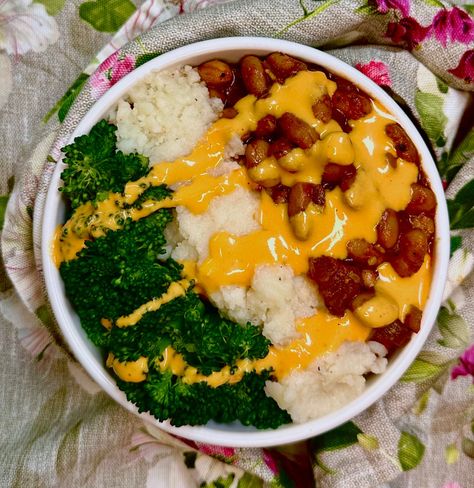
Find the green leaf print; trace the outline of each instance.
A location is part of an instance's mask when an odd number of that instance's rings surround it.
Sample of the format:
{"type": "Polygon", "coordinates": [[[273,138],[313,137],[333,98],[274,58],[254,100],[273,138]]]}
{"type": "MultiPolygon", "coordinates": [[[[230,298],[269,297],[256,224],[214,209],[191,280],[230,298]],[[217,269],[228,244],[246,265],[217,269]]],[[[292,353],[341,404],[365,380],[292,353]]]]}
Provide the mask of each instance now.
{"type": "Polygon", "coordinates": [[[201,487],[202,488],[229,488],[233,481],[235,476],[232,472],[231,474],[230,474],[226,477],[220,477],[217,479],[208,483],[204,483],[200,485],[201,487]]]}
{"type": "Polygon", "coordinates": [[[402,377],[400,381],[407,382],[413,382],[417,383],[436,378],[448,367],[449,361],[445,361],[443,356],[439,354],[430,352],[422,352],[410,366],[402,377]]]}
{"type": "Polygon", "coordinates": [[[197,452],[195,451],[187,451],[183,452],[184,462],[184,463],[188,469],[193,469],[195,468],[195,464],[197,457],[197,452]]]}
{"type": "Polygon", "coordinates": [[[431,140],[435,142],[439,146],[444,145],[444,133],[445,126],[447,122],[447,118],[444,113],[443,110],[444,101],[442,97],[434,94],[417,91],[415,98],[415,105],[420,117],[421,125],[431,140]]]}
{"type": "Polygon", "coordinates": [[[431,391],[429,388],[419,399],[416,403],[413,408],[413,413],[416,415],[421,415],[426,409],[428,405],[430,397],[431,391]]]}
{"type": "Polygon", "coordinates": [[[42,121],[46,123],[57,111],[58,113],[58,118],[60,122],[63,122],[71,106],[89,77],[89,75],[85,73],[81,73],[79,76],[69,88],[63,96],[55,105],[46,115],[42,121]]]}
{"type": "Polygon", "coordinates": [[[292,22],[276,33],[276,37],[278,37],[296,25],[304,21],[315,17],[333,5],[339,2],[341,0],[327,0],[316,8],[312,10],[308,9],[305,4],[305,0],[299,0],[300,5],[303,11],[303,15],[292,22]]]}
{"type": "Polygon", "coordinates": [[[448,465],[453,464],[457,462],[459,458],[459,451],[454,443],[453,443],[446,446],[444,456],[445,454],[445,460],[448,465]]]}
{"type": "Polygon", "coordinates": [[[440,8],[445,8],[444,4],[441,1],[437,0],[424,0],[424,3],[428,5],[440,8]]]}
{"type": "Polygon", "coordinates": [[[9,195],[4,195],[0,196],[0,232],[3,228],[5,215],[8,202],[9,198],[9,195]]]}
{"type": "Polygon", "coordinates": [[[474,227],[474,180],[471,180],[459,190],[454,199],[449,199],[447,200],[451,229],[453,230],[470,228],[474,227]]]}
{"type": "Polygon", "coordinates": [[[107,32],[112,33],[118,30],[133,13],[136,9],[135,5],[129,0],[98,0],[96,1],[88,1],[80,5],[79,10],[79,16],[88,23],[96,30],[102,32],[107,32]]]}
{"type": "Polygon", "coordinates": [[[370,451],[374,450],[379,448],[379,444],[378,439],[374,436],[362,433],[357,435],[357,439],[360,446],[364,448],[365,450],[370,451]]]}
{"type": "Polygon", "coordinates": [[[454,177],[457,172],[467,161],[470,157],[474,156],[474,129],[471,130],[454,151],[447,158],[444,165],[440,170],[447,178],[448,182],[454,177]]]}
{"type": "Polygon", "coordinates": [[[355,9],[355,13],[366,15],[381,15],[381,14],[377,9],[376,5],[372,5],[367,2],[355,9]]]}
{"type": "Polygon", "coordinates": [[[469,343],[469,330],[465,321],[462,317],[455,313],[450,312],[447,308],[443,307],[438,314],[437,321],[438,327],[443,338],[437,341],[442,346],[455,349],[464,349],[469,343]]]}
{"type": "Polygon", "coordinates": [[[65,4],[65,0],[35,0],[34,3],[38,3],[44,5],[48,14],[52,16],[56,15],[61,11],[65,4]]]}
{"type": "Polygon", "coordinates": [[[439,91],[444,94],[447,93],[449,88],[447,84],[442,80],[440,78],[436,77],[437,86],[439,91]]]}
{"type": "Polygon", "coordinates": [[[135,69],[147,62],[153,59],[161,54],[160,52],[153,52],[151,53],[147,53],[137,56],[135,63],[135,69]]]}
{"type": "Polygon", "coordinates": [[[460,236],[451,236],[450,243],[450,257],[452,257],[452,256],[456,250],[462,247],[462,237],[460,236]]]}
{"type": "Polygon", "coordinates": [[[465,10],[472,16],[474,16],[474,4],[469,4],[467,5],[463,5],[464,10],[465,10]]]}
{"type": "Polygon", "coordinates": [[[462,450],[465,455],[473,459],[474,459],[474,441],[466,437],[463,437],[461,445],[462,450]]]}
{"type": "Polygon", "coordinates": [[[260,478],[251,474],[247,471],[239,480],[237,486],[237,488],[262,488],[263,486],[263,480],[260,478]]]}
{"type": "Polygon", "coordinates": [[[424,444],[414,435],[407,432],[403,431],[398,443],[398,458],[403,471],[407,471],[416,467],[422,460],[425,450],[424,444]]]}
{"type": "Polygon", "coordinates": [[[363,433],[356,424],[350,421],[339,427],[312,439],[311,443],[315,454],[315,461],[317,465],[327,473],[334,473],[334,471],[327,467],[321,460],[319,456],[324,452],[342,449],[358,443],[358,435],[363,433]]]}

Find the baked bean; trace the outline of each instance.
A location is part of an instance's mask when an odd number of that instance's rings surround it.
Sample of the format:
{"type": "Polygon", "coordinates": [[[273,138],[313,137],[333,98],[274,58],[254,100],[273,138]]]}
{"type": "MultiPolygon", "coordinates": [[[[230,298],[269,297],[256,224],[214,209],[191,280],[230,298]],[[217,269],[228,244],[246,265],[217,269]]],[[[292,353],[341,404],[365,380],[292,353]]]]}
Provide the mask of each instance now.
{"type": "Polygon", "coordinates": [[[289,195],[291,188],[287,186],[282,184],[279,184],[269,189],[269,193],[273,201],[277,204],[287,203],[289,198],[289,195]]]}
{"type": "Polygon", "coordinates": [[[279,83],[283,83],[287,78],[293,76],[300,71],[308,70],[306,63],[282,53],[275,52],[266,57],[265,63],[274,75],[279,83]]]}
{"type": "Polygon", "coordinates": [[[356,176],[357,170],[353,164],[349,165],[340,165],[333,163],[327,163],[324,169],[322,177],[322,183],[324,187],[328,188],[332,188],[337,185],[341,186],[342,191],[347,191],[354,181],[356,176]]]}
{"type": "Polygon", "coordinates": [[[280,183],[280,172],[277,164],[274,158],[268,158],[261,161],[258,165],[248,168],[247,169],[248,176],[256,183],[263,187],[268,188],[274,187],[280,183]]]}
{"type": "Polygon", "coordinates": [[[261,60],[257,56],[249,55],[243,58],[240,63],[242,78],[245,86],[250,94],[254,95],[258,98],[264,96],[268,91],[268,86],[267,77],[261,60]]]}
{"type": "Polygon", "coordinates": [[[317,119],[322,121],[323,123],[327,123],[331,120],[332,116],[332,104],[331,99],[329,95],[325,94],[312,105],[312,110],[314,115],[317,119]]]}
{"type": "Polygon", "coordinates": [[[227,87],[233,82],[233,75],[232,68],[225,62],[216,59],[204,63],[198,66],[198,71],[201,78],[208,86],[215,88],[220,88],[227,87]]]}
{"type": "Polygon", "coordinates": [[[297,172],[304,168],[305,154],[303,149],[299,148],[293,148],[290,152],[283,156],[277,159],[278,164],[284,169],[290,172],[297,172]]]}
{"type": "Polygon", "coordinates": [[[435,231],[435,224],[433,219],[423,214],[418,215],[409,215],[409,221],[413,229],[418,229],[424,232],[428,236],[432,236],[435,231]]]}
{"type": "Polygon", "coordinates": [[[278,120],[278,126],[282,133],[290,142],[303,149],[309,149],[319,138],[319,136],[315,129],[307,123],[293,114],[286,111],[278,120]]]}
{"type": "Polygon", "coordinates": [[[382,215],[381,219],[377,226],[377,242],[386,249],[390,249],[394,247],[397,242],[399,234],[399,223],[397,214],[394,210],[390,209],[386,209],[382,215]]]}
{"type": "Polygon", "coordinates": [[[415,306],[411,306],[404,320],[404,325],[405,325],[414,332],[418,332],[420,330],[422,315],[422,311],[415,306]]]}
{"type": "Polygon", "coordinates": [[[338,83],[338,87],[332,97],[332,104],[335,109],[340,111],[348,120],[356,120],[365,116],[371,112],[372,106],[370,98],[359,90],[354,85],[350,84],[341,88],[338,83]]]}
{"type": "Polygon", "coordinates": [[[329,312],[337,316],[343,316],[346,309],[350,308],[354,299],[362,292],[363,286],[361,274],[361,270],[357,267],[349,263],[327,256],[323,256],[316,258],[310,258],[308,276],[317,283],[320,293],[329,312]]]}
{"type": "Polygon", "coordinates": [[[406,326],[399,320],[396,320],[389,325],[382,327],[374,328],[370,340],[378,342],[384,345],[390,354],[395,351],[395,350],[404,346],[408,343],[412,335],[412,330],[406,326]]]}
{"type": "Polygon", "coordinates": [[[412,194],[411,195],[411,199],[405,210],[410,214],[419,214],[423,212],[429,213],[433,211],[436,207],[436,198],[434,192],[430,189],[419,184],[415,183],[411,185],[412,194]]]}
{"type": "Polygon", "coordinates": [[[279,138],[272,142],[271,142],[269,150],[269,155],[273,156],[278,159],[282,158],[284,156],[290,152],[293,148],[293,146],[288,139],[284,138],[279,138]]]}
{"type": "Polygon", "coordinates": [[[347,243],[346,247],[348,252],[348,256],[357,263],[372,268],[376,267],[383,262],[383,255],[377,249],[374,245],[368,242],[364,239],[352,239],[347,243]]]}
{"type": "Polygon", "coordinates": [[[232,119],[236,117],[238,113],[238,111],[233,107],[227,107],[223,109],[222,116],[223,118],[232,119]]]}
{"type": "Polygon", "coordinates": [[[256,136],[260,138],[267,138],[273,135],[277,128],[277,119],[273,115],[269,114],[260,119],[257,123],[257,126],[255,132],[256,136]]]}
{"type": "Polygon", "coordinates": [[[419,155],[417,150],[415,146],[402,127],[397,123],[388,124],[385,128],[385,132],[388,137],[393,141],[398,157],[412,163],[419,164],[420,162],[419,155]]]}
{"type": "Polygon", "coordinates": [[[229,87],[225,90],[225,94],[224,101],[226,107],[231,107],[235,105],[239,100],[248,94],[245,86],[243,82],[242,77],[240,70],[238,66],[232,66],[233,76],[233,81],[229,87]]]}
{"type": "Polygon", "coordinates": [[[307,240],[313,227],[314,222],[307,210],[310,204],[314,204],[322,207],[325,203],[325,192],[321,185],[311,184],[313,183],[297,182],[291,189],[289,193],[287,210],[291,227],[295,236],[300,240],[307,240]]]}
{"type": "Polygon", "coordinates": [[[362,272],[362,279],[365,287],[368,288],[373,288],[375,285],[378,278],[377,272],[373,270],[367,269],[363,269],[362,272]]]}
{"type": "MultiPolygon", "coordinates": [[[[351,310],[355,310],[356,309],[375,296],[375,292],[372,290],[368,290],[360,293],[352,300],[351,307],[350,305],[351,310]]],[[[362,274],[362,279],[364,279],[363,276],[363,271],[362,274]]]]}
{"type": "Polygon", "coordinates": [[[319,206],[325,206],[325,191],[322,185],[305,182],[296,182],[290,189],[288,201],[288,214],[290,218],[300,212],[305,210],[311,202],[319,206]]]}
{"type": "Polygon", "coordinates": [[[412,275],[418,271],[424,262],[424,258],[428,250],[428,239],[426,234],[422,231],[418,229],[413,229],[400,236],[399,253],[391,262],[392,265],[396,272],[402,277],[407,277],[412,275]]]}
{"type": "Polygon", "coordinates": [[[401,236],[399,247],[400,255],[412,264],[418,268],[420,267],[428,250],[428,242],[427,235],[422,231],[418,229],[414,229],[401,236]]]}
{"type": "Polygon", "coordinates": [[[256,166],[264,160],[268,156],[269,143],[261,139],[254,139],[247,144],[245,151],[245,166],[248,168],[252,168],[256,166]]]}
{"type": "Polygon", "coordinates": [[[304,211],[312,201],[313,191],[313,185],[310,183],[299,182],[292,186],[289,193],[288,204],[288,214],[290,218],[294,216],[300,212],[304,211]]]}

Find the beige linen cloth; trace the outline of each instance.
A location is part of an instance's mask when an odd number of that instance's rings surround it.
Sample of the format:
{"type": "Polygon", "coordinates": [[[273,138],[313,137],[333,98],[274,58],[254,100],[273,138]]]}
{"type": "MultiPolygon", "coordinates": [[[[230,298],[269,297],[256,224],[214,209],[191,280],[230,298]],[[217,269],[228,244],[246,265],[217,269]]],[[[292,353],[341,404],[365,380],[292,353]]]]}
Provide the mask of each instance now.
{"type": "Polygon", "coordinates": [[[474,486],[474,349],[472,345],[474,314],[474,283],[471,275],[474,216],[474,136],[470,93],[474,88],[474,8],[437,0],[299,1],[295,0],[159,1],[100,0],[96,1],[0,1],[0,220],[3,224],[0,302],[0,397],[3,410],[0,419],[0,486],[165,487],[252,487],[256,486],[389,487],[468,488],[474,486]],[[187,443],[166,434],[122,409],[101,392],[71,355],[49,310],[42,282],[40,254],[41,214],[49,177],[59,150],[84,114],[105,90],[146,58],[195,41],[235,35],[252,35],[284,38],[323,49],[355,66],[386,89],[417,123],[434,153],[450,202],[453,253],[443,307],[424,350],[399,383],[370,409],[336,430],[305,443],[270,450],[225,448],[198,443],[187,443]],[[58,101],[60,126],[54,113],[46,124],[42,119],[58,101]],[[138,35],[117,54],[113,52],[138,35]]]}

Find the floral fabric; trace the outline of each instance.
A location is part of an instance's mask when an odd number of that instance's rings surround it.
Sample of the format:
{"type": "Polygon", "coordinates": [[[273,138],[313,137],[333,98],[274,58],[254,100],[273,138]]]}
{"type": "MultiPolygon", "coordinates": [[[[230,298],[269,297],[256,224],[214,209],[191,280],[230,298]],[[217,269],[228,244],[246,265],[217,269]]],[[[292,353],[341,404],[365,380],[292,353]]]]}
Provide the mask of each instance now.
{"type": "Polygon", "coordinates": [[[469,92],[474,91],[474,6],[435,0],[298,1],[294,0],[149,0],[133,3],[129,0],[72,1],[56,0],[0,1],[0,131],[1,135],[0,220],[4,269],[0,271],[1,352],[0,386],[5,408],[0,420],[1,486],[96,486],[237,487],[257,486],[400,487],[467,488],[474,485],[474,386],[474,283],[471,277],[474,216],[474,133],[469,92]],[[71,356],[50,313],[42,284],[40,250],[41,215],[48,182],[60,149],[88,108],[122,77],[151,58],[188,42],[230,35],[256,35],[285,38],[324,49],[357,68],[387,90],[417,123],[430,144],[447,191],[452,233],[452,254],[443,307],[426,346],[399,382],[387,395],[360,416],[332,431],[302,443],[275,449],[242,449],[213,446],[173,437],[129,414],[105,396],[71,356]]]}

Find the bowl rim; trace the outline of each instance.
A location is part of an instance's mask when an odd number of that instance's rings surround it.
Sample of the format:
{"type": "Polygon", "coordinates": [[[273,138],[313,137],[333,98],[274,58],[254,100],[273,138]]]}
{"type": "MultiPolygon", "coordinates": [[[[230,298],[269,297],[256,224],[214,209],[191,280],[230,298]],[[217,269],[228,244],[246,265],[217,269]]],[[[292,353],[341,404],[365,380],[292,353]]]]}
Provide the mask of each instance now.
{"type": "Polygon", "coordinates": [[[68,142],[89,131],[93,124],[105,116],[113,104],[150,71],[170,69],[183,64],[198,64],[206,59],[217,57],[230,59],[233,55],[235,60],[248,53],[262,55],[277,51],[320,65],[362,87],[370,96],[379,101],[407,132],[421,155],[422,163],[438,202],[436,216],[436,246],[430,293],[424,310],[421,329],[399,353],[391,359],[385,372],[373,379],[359,396],[339,409],[316,419],[300,424],[291,423],[272,430],[238,427],[245,430],[233,431],[233,425],[212,423],[201,426],[172,426],[169,421],[160,422],[148,413],[138,414],[138,409],[129,401],[91,349],[99,350],[86,337],[82,327],[78,325],[64,292],[63,284],[52,257],[52,237],[60,219],[61,194],[58,190],[61,172],[64,167],[62,160],[58,160],[49,184],[42,217],[41,240],[41,252],[43,271],[47,292],[53,311],[62,333],[75,356],[89,374],[110,397],[131,412],[172,434],[195,441],[233,447],[265,447],[285,444],[309,438],[326,432],[346,422],[367,409],[384,395],[400,378],[418,354],[426,340],[433,326],[442,298],[449,260],[449,223],[446,201],[440,177],[429,150],[415,126],[395,101],[381,88],[359,71],[335,57],[312,47],[285,40],[261,37],[225,37],[188,44],[163,54],[138,67],[110,88],[87,112],[70,136],[68,142]]]}

